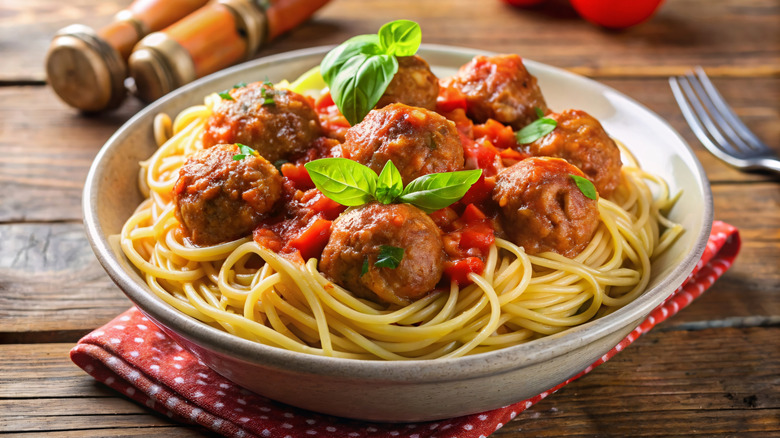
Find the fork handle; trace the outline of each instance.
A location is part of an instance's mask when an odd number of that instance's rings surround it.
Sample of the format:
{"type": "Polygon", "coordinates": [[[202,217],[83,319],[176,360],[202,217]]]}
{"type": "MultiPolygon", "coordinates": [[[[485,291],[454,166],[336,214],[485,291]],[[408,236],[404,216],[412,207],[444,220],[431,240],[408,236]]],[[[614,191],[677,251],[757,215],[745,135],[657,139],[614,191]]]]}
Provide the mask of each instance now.
{"type": "Polygon", "coordinates": [[[774,172],[780,174],[780,159],[774,158],[763,158],[759,159],[756,167],[759,168],[769,170],[774,172]]]}

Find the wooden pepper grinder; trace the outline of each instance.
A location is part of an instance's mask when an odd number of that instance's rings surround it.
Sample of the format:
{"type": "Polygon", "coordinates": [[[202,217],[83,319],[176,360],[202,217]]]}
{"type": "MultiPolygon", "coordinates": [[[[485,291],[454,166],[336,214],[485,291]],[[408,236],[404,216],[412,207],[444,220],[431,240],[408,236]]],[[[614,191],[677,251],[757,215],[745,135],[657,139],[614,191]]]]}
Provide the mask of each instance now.
{"type": "Polygon", "coordinates": [[[180,21],[159,32],[149,34],[138,43],[128,61],[130,76],[134,79],[137,95],[146,102],[150,102],[179,87],[196,79],[252,57],[264,44],[306,20],[329,0],[278,0],[269,2],[260,0],[218,0],[201,8],[180,21]]]}
{"type": "Polygon", "coordinates": [[[112,23],[97,31],[85,25],[72,25],[60,30],[53,39],[46,57],[46,68],[48,80],[54,90],[64,102],[71,106],[87,112],[92,112],[116,108],[124,100],[126,93],[124,82],[127,76],[127,67],[126,62],[136,43],[149,33],[165,28],[206,4],[208,0],[135,0],[128,8],[119,12],[112,23]]]}

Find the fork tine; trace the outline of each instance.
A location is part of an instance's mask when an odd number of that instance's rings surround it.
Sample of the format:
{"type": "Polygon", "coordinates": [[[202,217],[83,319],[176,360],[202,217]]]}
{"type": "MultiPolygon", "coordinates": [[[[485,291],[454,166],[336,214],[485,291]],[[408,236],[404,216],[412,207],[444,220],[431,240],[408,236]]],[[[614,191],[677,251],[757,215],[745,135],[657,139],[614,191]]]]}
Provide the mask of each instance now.
{"type": "MultiPolygon", "coordinates": [[[[709,130],[717,129],[721,135],[717,136],[718,142],[722,144],[729,144],[738,154],[743,155],[753,151],[753,147],[748,145],[735,131],[730,122],[727,121],[711,98],[709,91],[704,89],[703,85],[691,71],[686,76],[687,81],[691,85],[703,107],[707,112],[712,120],[712,125],[707,125],[709,130]]],[[[712,88],[716,93],[718,92],[712,88]]]]}
{"type": "Polygon", "coordinates": [[[759,139],[741,120],[734,112],[717,89],[714,86],[702,68],[698,65],[695,69],[696,74],[706,93],[716,108],[718,113],[724,118],[728,126],[737,132],[732,131],[736,137],[740,139],[739,143],[745,144],[742,139],[748,142],[747,146],[756,151],[769,151],[768,146],[759,139]]]}
{"type": "Polygon", "coordinates": [[[684,77],[670,77],[669,82],[674,96],[686,120],[694,133],[701,143],[712,153],[723,161],[730,162],[732,157],[728,152],[723,150],[711,139],[702,123],[697,116],[697,114],[692,105],[698,104],[698,100],[684,77]],[[690,92],[690,94],[694,94],[693,99],[690,99],[689,93],[682,90],[685,84],[690,92]]]}
{"type": "MultiPolygon", "coordinates": [[[[710,115],[700,101],[700,96],[694,89],[690,82],[690,76],[678,77],[680,86],[692,111],[703,134],[708,139],[715,148],[732,156],[739,156],[742,154],[735,149],[733,145],[725,139],[723,135],[713,121],[710,115]]],[[[701,141],[701,133],[696,133],[701,141]]],[[[688,119],[689,123],[692,121],[688,119]]]]}

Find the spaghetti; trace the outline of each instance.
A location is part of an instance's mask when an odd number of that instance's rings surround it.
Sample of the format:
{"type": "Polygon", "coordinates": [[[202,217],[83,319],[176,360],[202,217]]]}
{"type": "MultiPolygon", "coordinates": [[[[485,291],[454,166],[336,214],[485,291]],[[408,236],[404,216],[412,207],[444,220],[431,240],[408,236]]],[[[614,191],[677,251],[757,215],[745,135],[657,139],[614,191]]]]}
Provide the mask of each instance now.
{"type": "Polygon", "coordinates": [[[219,97],[212,95],[201,105],[184,110],[173,121],[161,114],[155,122],[154,135],[159,147],[152,157],[141,164],[140,189],[147,198],[123,226],[120,237],[122,251],[140,272],[153,293],[178,310],[205,323],[248,340],[303,353],[354,359],[400,360],[450,358],[496,350],[566,330],[611,312],[637,298],[648,285],[652,260],[670,246],[683,229],[663,216],[676,200],[663,180],[641,170],[623,147],[622,153],[630,161],[623,166],[621,183],[609,198],[598,198],[600,222],[593,238],[583,251],[571,259],[549,252],[529,256],[521,247],[498,237],[489,250],[482,275],[470,273],[468,287],[452,282],[448,290],[437,290],[405,306],[381,304],[358,298],[320,273],[316,257],[299,264],[256,243],[251,236],[213,246],[197,247],[188,242],[176,217],[172,193],[179,170],[189,156],[200,149],[205,123],[219,97]]]}

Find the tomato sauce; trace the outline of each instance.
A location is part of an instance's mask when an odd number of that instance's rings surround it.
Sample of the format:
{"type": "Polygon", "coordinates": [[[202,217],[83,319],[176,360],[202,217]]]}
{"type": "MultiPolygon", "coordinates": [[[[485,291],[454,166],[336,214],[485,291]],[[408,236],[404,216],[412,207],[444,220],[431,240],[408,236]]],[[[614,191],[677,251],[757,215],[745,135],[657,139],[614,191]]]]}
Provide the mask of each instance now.
{"type": "MultiPolygon", "coordinates": [[[[497,212],[490,197],[494,183],[492,178],[505,167],[525,158],[527,154],[520,152],[512,128],[490,119],[485,124],[474,124],[466,115],[466,100],[457,89],[441,86],[436,111],[455,123],[463,146],[466,169],[483,169],[483,174],[461,200],[430,215],[441,231],[447,260],[444,267],[444,277],[440,286],[445,289],[452,279],[462,286],[471,283],[467,276],[471,273],[482,274],[490,248],[494,244],[497,225],[497,212]]],[[[327,198],[315,188],[304,166],[306,162],[321,158],[342,156],[340,144],[349,125],[334,103],[329,92],[315,100],[315,108],[326,135],[314,142],[311,148],[293,161],[279,164],[283,179],[282,209],[261,223],[255,230],[253,236],[256,242],[293,260],[302,262],[312,257],[319,258],[330,236],[332,222],[347,208],[327,198]]]]}

